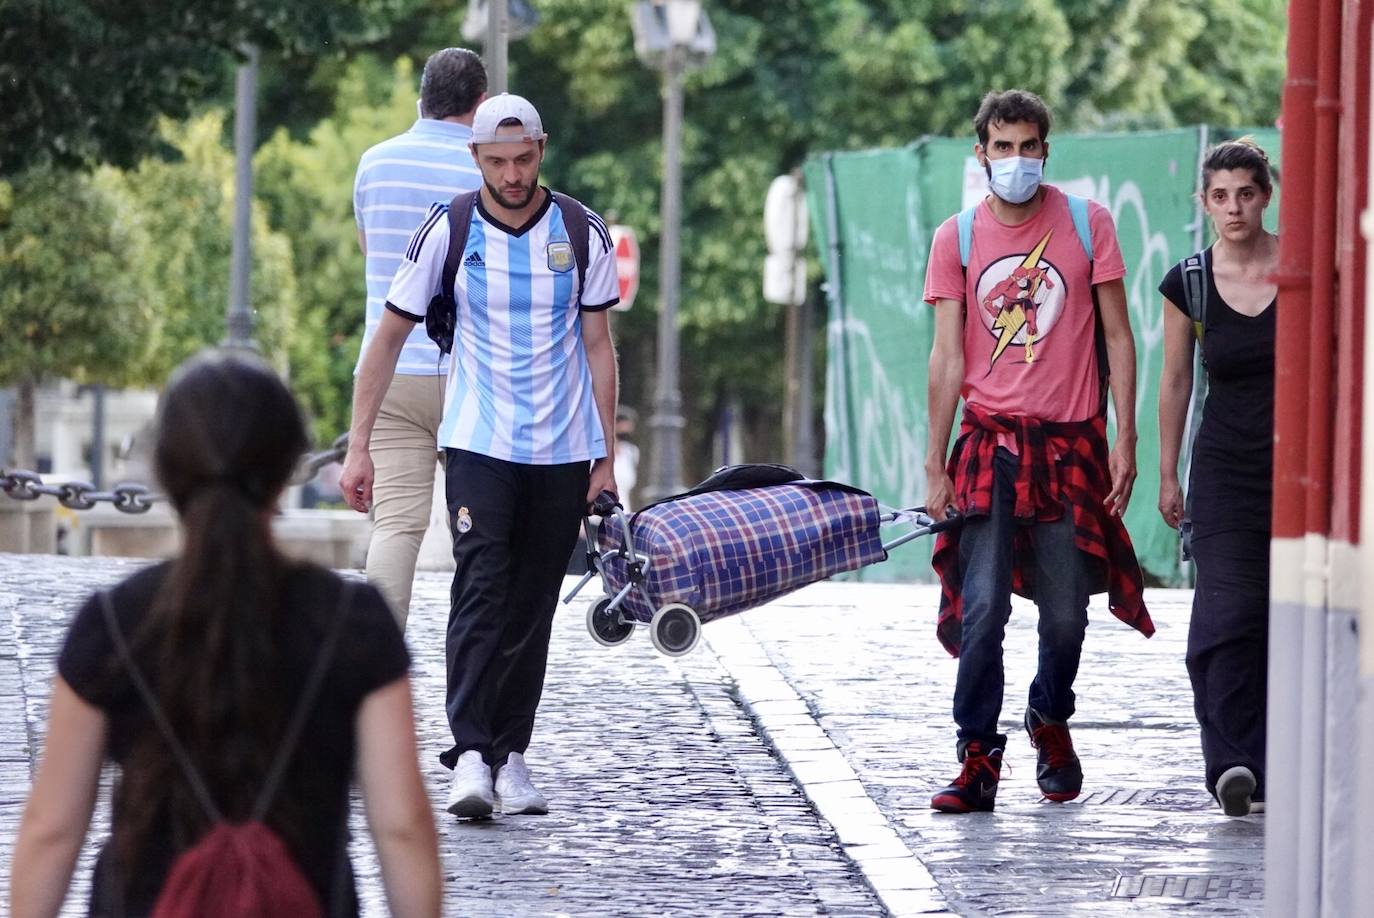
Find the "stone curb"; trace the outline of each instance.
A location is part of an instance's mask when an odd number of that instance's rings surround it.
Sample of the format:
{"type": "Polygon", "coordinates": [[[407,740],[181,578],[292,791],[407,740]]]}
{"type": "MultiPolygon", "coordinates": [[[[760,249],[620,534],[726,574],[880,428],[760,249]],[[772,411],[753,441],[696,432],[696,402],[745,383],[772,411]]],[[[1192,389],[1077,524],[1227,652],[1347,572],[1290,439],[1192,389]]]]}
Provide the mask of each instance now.
{"type": "Polygon", "coordinates": [[[922,915],[955,916],[924,862],[908,848],[872,799],[838,747],[822,729],[799,694],[773,664],[741,618],[735,617],[712,623],[710,631],[704,631],[704,644],[736,682],[739,700],[758,725],[761,734],[820,815],[831,824],[845,852],[893,918],[922,915]]]}

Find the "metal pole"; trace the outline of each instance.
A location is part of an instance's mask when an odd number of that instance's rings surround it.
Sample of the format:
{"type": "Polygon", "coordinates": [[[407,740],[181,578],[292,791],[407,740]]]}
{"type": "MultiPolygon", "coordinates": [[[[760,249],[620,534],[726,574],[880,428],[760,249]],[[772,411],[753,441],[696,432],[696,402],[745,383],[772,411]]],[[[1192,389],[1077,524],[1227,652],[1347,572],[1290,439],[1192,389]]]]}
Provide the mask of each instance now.
{"type": "Polygon", "coordinates": [[[236,84],[235,143],[236,156],[235,209],[232,243],[229,303],[226,321],[226,338],[222,345],[227,349],[257,350],[252,338],[253,322],[251,311],[251,233],[252,159],[256,136],[256,80],[258,61],[257,47],[249,45],[245,47],[246,62],[238,68],[236,84]]]}
{"type": "Polygon", "coordinates": [[[833,453],[842,467],[837,467],[833,473],[842,480],[859,481],[859,455],[855,428],[858,416],[856,407],[852,403],[847,316],[842,277],[843,265],[836,183],[834,174],[833,155],[825,153],[827,262],[825,289],[829,303],[829,334],[827,339],[836,368],[833,375],[835,393],[827,392],[827,421],[833,406],[836,423],[827,425],[841,441],[833,453]]]}
{"type": "Polygon", "coordinates": [[[1319,34],[1317,17],[1306,3],[1289,5],[1287,67],[1283,95],[1283,204],[1280,216],[1274,448],[1273,535],[1271,549],[1269,645],[1266,766],[1265,911],[1267,918],[1320,915],[1319,858],[1323,804],[1324,674],[1319,668],[1324,662],[1324,627],[1316,628],[1307,606],[1305,495],[1308,471],[1305,443],[1310,375],[1308,341],[1310,329],[1316,116],[1319,34]]]}
{"type": "Polygon", "coordinates": [[[799,448],[800,429],[801,425],[799,403],[802,381],[800,365],[800,353],[803,335],[800,324],[800,307],[789,303],[783,307],[785,311],[785,341],[784,368],[785,380],[783,414],[783,448],[789,464],[798,469],[804,469],[799,448]]]}
{"type": "Polygon", "coordinates": [[[815,440],[813,432],[814,399],[813,394],[813,344],[812,340],[814,304],[812,296],[808,293],[796,309],[800,328],[798,362],[799,387],[797,405],[797,419],[796,450],[799,461],[797,468],[809,476],[819,477],[824,473],[815,454],[815,440]]]}
{"type": "MultiPolygon", "coordinates": [[[[1347,245],[1361,247],[1364,251],[1352,251],[1341,272],[1342,282],[1364,283],[1364,299],[1356,305],[1361,313],[1374,299],[1374,185],[1374,157],[1369,154],[1371,131],[1371,98],[1374,94],[1374,47],[1374,4],[1361,2],[1350,32],[1352,53],[1343,70],[1348,74],[1348,105],[1353,106],[1352,131],[1348,141],[1356,152],[1348,173],[1354,179],[1357,170],[1364,171],[1364,189],[1356,197],[1364,200],[1358,235],[1352,231],[1347,245]]],[[[1369,762],[1374,754],[1374,574],[1374,486],[1374,425],[1367,420],[1353,424],[1338,417],[1337,425],[1362,436],[1357,482],[1352,495],[1358,522],[1354,528],[1359,570],[1354,580],[1359,591],[1359,617],[1356,624],[1359,660],[1355,722],[1357,762],[1369,762]]],[[[1353,367],[1364,367],[1356,382],[1361,392],[1353,407],[1356,413],[1363,404],[1363,419],[1374,417],[1374,323],[1365,318],[1352,360],[1353,367]]],[[[1355,830],[1353,864],[1366,866],[1353,869],[1349,882],[1351,902],[1374,901],[1374,873],[1367,865],[1374,864],[1374,833],[1359,829],[1355,830]]],[[[1356,785],[1352,801],[1353,826],[1368,827],[1374,819],[1374,775],[1367,767],[1354,770],[1356,785]]],[[[1337,383],[1346,392],[1350,382],[1337,383]]],[[[1347,226],[1356,222],[1351,214],[1347,226]]]]}
{"type": "Polygon", "coordinates": [[[507,0],[488,0],[487,36],[485,46],[485,53],[489,92],[494,95],[507,91],[509,23],[507,0]]]}
{"type": "MultiPolygon", "coordinates": [[[[814,438],[812,428],[812,386],[811,297],[809,291],[802,289],[794,292],[793,299],[796,305],[788,308],[795,314],[796,337],[795,372],[795,410],[791,416],[794,424],[794,446],[797,461],[795,467],[809,475],[819,477],[820,473],[814,454],[814,438]]],[[[794,213],[801,213],[806,201],[804,177],[800,168],[792,170],[796,181],[796,195],[794,213]]],[[[795,242],[800,236],[799,230],[793,242],[794,257],[799,261],[803,259],[802,247],[795,242]]],[[[805,287],[805,279],[800,282],[805,287]]]]}
{"type": "Polygon", "coordinates": [[[680,277],[679,237],[681,216],[680,198],[681,190],[680,138],[683,115],[682,75],[685,68],[685,49],[673,45],[664,54],[664,123],[663,128],[664,170],[661,205],[662,242],[660,256],[660,309],[658,327],[658,374],[654,413],[650,420],[653,448],[653,470],[646,499],[650,501],[682,491],[680,454],[681,450],[681,433],[685,425],[681,412],[678,357],[679,335],[677,320],[680,277]]]}
{"type": "Polygon", "coordinates": [[[93,407],[92,440],[90,461],[91,469],[91,480],[97,489],[102,489],[104,485],[105,417],[105,386],[96,384],[90,387],[93,397],[93,407]]]}

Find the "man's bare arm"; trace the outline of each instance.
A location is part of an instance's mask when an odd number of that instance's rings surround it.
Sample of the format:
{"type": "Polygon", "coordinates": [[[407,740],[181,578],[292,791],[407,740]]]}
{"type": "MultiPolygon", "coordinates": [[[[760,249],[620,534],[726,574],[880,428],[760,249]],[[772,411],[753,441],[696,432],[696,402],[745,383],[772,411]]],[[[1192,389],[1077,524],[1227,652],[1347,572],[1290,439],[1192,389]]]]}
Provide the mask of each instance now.
{"type": "Polygon", "coordinates": [[[953,422],[964,374],[963,331],[964,305],[956,300],[942,299],[935,304],[935,335],[929,360],[928,383],[928,445],[925,463],[927,482],[927,512],[936,520],[944,519],[947,507],[953,502],[953,485],[946,471],[946,459],[953,422]]]}
{"type": "Polygon", "coordinates": [[[1111,514],[1119,516],[1126,512],[1137,473],[1136,464],[1137,429],[1135,408],[1136,388],[1136,359],[1133,333],[1130,326],[1124,283],[1120,278],[1095,286],[1110,368],[1109,387],[1116,415],[1116,437],[1109,459],[1112,489],[1105,502],[1111,514]]]}
{"type": "Polygon", "coordinates": [[[582,337],[592,378],[594,396],[606,444],[607,456],[593,465],[587,500],[589,505],[602,490],[608,490],[618,495],[618,487],[614,479],[615,421],[618,398],[618,368],[609,323],[608,310],[582,313],[582,337]]]}

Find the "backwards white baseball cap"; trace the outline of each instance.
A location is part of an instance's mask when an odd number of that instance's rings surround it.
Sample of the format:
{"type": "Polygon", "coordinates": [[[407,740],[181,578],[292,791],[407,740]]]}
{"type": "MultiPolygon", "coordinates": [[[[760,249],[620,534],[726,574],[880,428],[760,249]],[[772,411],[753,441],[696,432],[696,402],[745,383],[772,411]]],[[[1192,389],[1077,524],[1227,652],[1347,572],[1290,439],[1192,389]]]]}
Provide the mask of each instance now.
{"type": "Polygon", "coordinates": [[[547,139],[540,116],[532,104],[523,97],[507,93],[503,93],[488,98],[479,105],[474,114],[472,144],[505,142],[539,142],[547,139]],[[518,122],[522,131],[518,134],[509,132],[498,134],[498,128],[502,123],[512,120],[518,122]]]}

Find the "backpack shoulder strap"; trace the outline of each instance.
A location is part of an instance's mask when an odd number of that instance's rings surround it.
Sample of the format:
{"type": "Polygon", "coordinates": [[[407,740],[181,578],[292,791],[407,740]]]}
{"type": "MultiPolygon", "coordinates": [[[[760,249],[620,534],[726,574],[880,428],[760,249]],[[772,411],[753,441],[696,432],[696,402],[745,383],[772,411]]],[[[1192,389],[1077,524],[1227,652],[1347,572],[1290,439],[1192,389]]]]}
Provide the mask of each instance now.
{"type": "MultiPolygon", "coordinates": [[[[585,279],[589,258],[589,225],[591,221],[585,206],[576,199],[563,193],[551,192],[555,202],[561,211],[563,222],[573,248],[578,275],[578,296],[580,300],[585,284],[585,279]]],[[[604,239],[608,249],[611,249],[608,231],[604,239]]]]}
{"type": "MultiPolygon", "coordinates": [[[[251,812],[251,819],[262,820],[277,791],[306,720],[314,704],[343,628],[343,623],[350,608],[354,584],[345,580],[340,592],[339,607],[289,723],[285,734],[251,812]]],[[[223,816],[206,784],[187,751],[176,735],[154,692],[135,663],[130,648],[118,624],[109,591],[100,592],[100,601],[107,629],[137,691],[147,706],[197,799],[211,822],[223,822],[223,816]]]]}
{"type": "Polygon", "coordinates": [[[978,205],[975,204],[959,212],[957,216],[957,224],[960,260],[961,265],[966,271],[971,253],[974,219],[978,205]]]}
{"type": "Polygon", "coordinates": [[[315,661],[262,786],[252,809],[251,818],[258,821],[264,818],[280,785],[306,722],[314,707],[352,605],[352,599],[355,587],[353,582],[345,580],[341,587],[337,609],[323,643],[317,652],[315,661]]]}
{"type": "Polygon", "coordinates": [[[1081,244],[1090,264],[1094,261],[1094,252],[1089,215],[1088,199],[1077,195],[1065,194],[1068,204],[1072,221],[1081,244]]]}
{"type": "Polygon", "coordinates": [[[1189,256],[1180,262],[1183,276],[1185,307],[1192,321],[1195,338],[1200,344],[1203,337],[1208,298],[1207,265],[1209,250],[1205,249],[1200,252],[1189,256]]]}
{"type": "MultiPolygon", "coordinates": [[[[1107,414],[1108,398],[1107,382],[1110,376],[1110,363],[1097,288],[1090,284],[1091,296],[1094,309],[1094,345],[1097,359],[1100,393],[1099,412],[1104,418],[1107,414]]],[[[1082,196],[1065,193],[1066,199],[1074,229],[1088,262],[1090,281],[1092,275],[1094,256],[1088,199],[1082,196]]]]}
{"type": "Polygon", "coordinates": [[[450,201],[448,210],[449,232],[449,243],[444,265],[441,284],[441,291],[451,302],[454,298],[454,288],[456,276],[469,234],[472,216],[478,192],[474,191],[459,193],[450,201]]]}
{"type": "Polygon", "coordinates": [[[194,765],[188,752],[177,738],[167,717],[151,688],[135,663],[130,649],[118,624],[109,589],[98,594],[107,630],[136,690],[148,708],[158,729],[168,744],[178,765],[210,822],[222,822],[223,817],[202,777],[194,765]]]}

